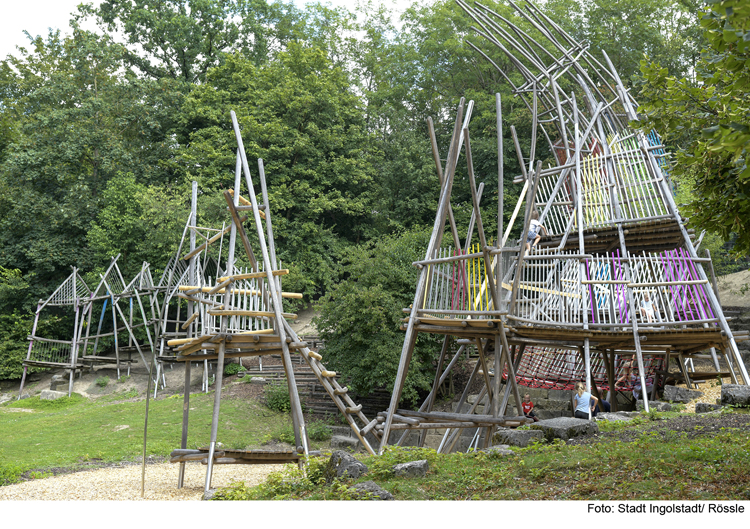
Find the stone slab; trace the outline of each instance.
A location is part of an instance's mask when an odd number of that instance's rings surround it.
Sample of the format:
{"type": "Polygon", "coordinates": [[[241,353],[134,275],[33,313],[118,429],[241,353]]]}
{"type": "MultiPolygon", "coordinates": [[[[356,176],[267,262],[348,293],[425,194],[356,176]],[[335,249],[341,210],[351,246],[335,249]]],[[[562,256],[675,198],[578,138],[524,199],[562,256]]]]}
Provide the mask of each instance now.
{"type": "MultiPolygon", "coordinates": [[[[649,408],[658,411],[658,412],[671,411],[673,407],[671,403],[659,401],[649,401],[649,408]]],[[[636,404],[636,410],[643,410],[645,409],[643,400],[639,400],[636,404]]]]}
{"type": "Polygon", "coordinates": [[[696,403],[695,408],[695,413],[698,414],[707,413],[720,410],[724,407],[720,404],[700,403],[696,403]]]}
{"type": "Polygon", "coordinates": [[[522,447],[527,447],[534,441],[544,441],[544,433],[540,430],[522,430],[506,428],[497,430],[492,438],[492,442],[500,445],[506,445],[522,447]]]}
{"type": "Polygon", "coordinates": [[[429,464],[427,460],[418,460],[394,465],[393,470],[395,476],[407,478],[424,477],[429,469],[429,464]]]}
{"type": "Polygon", "coordinates": [[[666,401],[682,403],[687,403],[704,395],[702,392],[674,386],[668,385],[664,387],[663,398],[666,401]]]}
{"type": "Polygon", "coordinates": [[[599,430],[596,422],[587,420],[568,417],[559,417],[559,418],[544,420],[531,424],[530,428],[542,431],[546,439],[550,441],[554,439],[558,439],[567,440],[571,438],[597,434],[599,430]]]}
{"type": "Polygon", "coordinates": [[[372,481],[368,481],[356,484],[352,487],[357,491],[357,500],[393,501],[394,497],[387,491],[383,489],[374,482],[372,481]]]}
{"type": "Polygon", "coordinates": [[[40,395],[40,400],[54,400],[68,396],[67,392],[56,391],[52,390],[43,390],[40,395]]]}
{"type": "Polygon", "coordinates": [[[368,468],[363,463],[359,461],[350,454],[341,450],[336,450],[331,456],[324,472],[327,483],[331,483],[335,478],[356,479],[368,472],[368,468]]]}
{"type": "Polygon", "coordinates": [[[335,435],[331,438],[330,445],[332,449],[340,450],[343,449],[356,450],[359,448],[360,444],[359,440],[353,437],[345,436],[335,435]]]}
{"type": "Polygon", "coordinates": [[[723,384],[721,390],[721,404],[743,407],[750,407],[750,386],[734,384],[723,384]]]}

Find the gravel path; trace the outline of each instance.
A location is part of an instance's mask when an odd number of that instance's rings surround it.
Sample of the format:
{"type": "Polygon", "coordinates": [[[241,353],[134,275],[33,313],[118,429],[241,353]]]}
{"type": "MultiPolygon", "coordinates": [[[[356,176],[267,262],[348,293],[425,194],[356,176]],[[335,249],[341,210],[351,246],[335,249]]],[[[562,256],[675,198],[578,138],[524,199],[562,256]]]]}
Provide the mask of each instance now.
{"type": "MultiPolygon", "coordinates": [[[[177,489],[178,464],[160,463],[147,465],[145,485],[145,497],[141,498],[141,488],[142,466],[138,464],[107,468],[27,481],[22,483],[0,487],[0,500],[69,500],[186,501],[193,500],[199,502],[202,498],[207,467],[199,463],[186,463],[185,486],[181,489],[177,489]]],[[[213,473],[212,488],[227,486],[234,482],[243,481],[250,486],[258,485],[272,472],[282,470],[282,465],[215,465],[213,473]]]]}

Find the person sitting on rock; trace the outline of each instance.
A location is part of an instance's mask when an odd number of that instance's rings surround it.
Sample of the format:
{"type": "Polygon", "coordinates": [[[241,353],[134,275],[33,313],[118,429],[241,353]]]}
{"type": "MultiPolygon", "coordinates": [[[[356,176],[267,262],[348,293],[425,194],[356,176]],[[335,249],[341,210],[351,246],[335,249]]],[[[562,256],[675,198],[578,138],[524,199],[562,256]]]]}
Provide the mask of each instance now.
{"type": "Polygon", "coordinates": [[[523,412],[525,417],[532,418],[534,422],[538,422],[539,420],[533,411],[534,405],[530,398],[529,393],[525,394],[522,402],[522,406],[523,412]]]}
{"type": "Polygon", "coordinates": [[[576,384],[576,393],[573,398],[575,406],[574,416],[577,418],[590,420],[591,416],[591,413],[598,403],[598,399],[585,390],[585,386],[581,381],[576,384]]]}
{"type": "Polygon", "coordinates": [[[596,417],[598,413],[605,412],[603,413],[608,413],[612,410],[610,404],[604,397],[607,395],[603,395],[603,391],[601,389],[599,392],[602,397],[597,403],[594,407],[592,411],[592,417],[596,417]]]}

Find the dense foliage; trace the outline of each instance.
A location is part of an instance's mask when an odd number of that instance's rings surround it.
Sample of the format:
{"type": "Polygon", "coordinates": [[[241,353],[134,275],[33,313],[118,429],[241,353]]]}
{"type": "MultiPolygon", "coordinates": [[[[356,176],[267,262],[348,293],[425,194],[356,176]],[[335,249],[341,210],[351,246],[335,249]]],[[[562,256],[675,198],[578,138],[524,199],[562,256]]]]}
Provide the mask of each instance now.
{"type": "MultiPolygon", "coordinates": [[[[0,292],[15,292],[1,300],[0,377],[17,376],[36,300],[47,297],[75,266],[95,278],[118,253],[124,276],[131,277],[147,260],[156,278],[176,248],[188,213],[191,181],[199,181],[199,224],[218,228],[227,217],[221,191],[232,185],[236,152],[228,111],[236,111],[254,176],[258,157],[264,162],[279,257],[290,271],[283,288],[304,293],[306,303],[320,298],[331,361],[362,391],[391,384],[403,338],[398,328],[402,308],[410,304],[417,273],[410,265],[424,250],[422,228],[432,225],[438,198],[438,182],[424,119],[433,117],[441,156],[445,158],[456,105],[462,95],[476,103],[471,124],[475,173],[486,186],[482,205],[486,224],[492,224],[498,197],[505,202],[508,217],[520,189],[511,182],[520,169],[509,133],[510,124],[517,129],[523,153],[530,151],[530,114],[494,67],[464,44],[482,41],[471,30],[472,22],[453,0],[415,1],[397,20],[386,6],[369,1],[351,11],[314,3],[299,7],[287,0],[105,0],[97,7],[81,5],[65,35],[57,32],[34,38],[0,63],[0,268],[0,292]],[[501,93],[504,124],[505,196],[497,197],[495,95],[501,93]],[[87,19],[97,22],[97,32],[81,29],[87,19]]],[[[592,50],[604,50],[630,86],[637,81],[637,58],[645,52],[665,67],[656,69],[659,79],[709,71],[733,118],[697,128],[707,130],[705,166],[719,169],[696,178],[696,189],[735,189],[734,203],[741,203],[742,152],[714,149],[741,140],[745,70],[738,61],[746,52],[740,4],[730,18],[705,19],[706,37],[716,55],[697,58],[704,39],[695,14],[695,0],[628,0],[623,2],[550,0],[539,4],[576,38],[588,41],[592,50]],[[734,187],[717,185],[735,173],[741,176],[734,187]]],[[[425,388],[436,347],[421,343],[407,383],[409,399],[425,388]]],[[[453,207],[460,232],[466,231],[472,209],[465,169],[460,163],[454,186],[453,207]]],[[[530,26],[505,1],[489,0],[485,4],[522,27],[530,26]]],[[[485,47],[491,58],[514,79],[513,67],[500,49],[485,47]]],[[[723,222],[725,239],[732,229],[747,237],[744,210],[735,210],[742,222],[723,222]]],[[[678,119],[686,124],[708,118],[687,111],[678,119]]],[[[39,325],[70,325],[45,315],[39,325]]],[[[551,160],[541,143],[536,156],[551,160]]],[[[684,159],[694,165],[701,155],[684,159]]]]}
{"type": "Polygon", "coordinates": [[[735,251],[743,254],[750,251],[750,171],[747,161],[750,140],[750,4],[739,0],[707,0],[708,7],[700,20],[707,43],[696,66],[694,79],[673,77],[667,68],[648,60],[643,61],[642,69],[645,80],[641,93],[645,128],[654,127],[679,146],[672,174],[676,180],[690,187],[692,197],[687,212],[697,224],[711,229],[727,240],[733,232],[737,235],[735,251]]]}
{"type": "MultiPolygon", "coordinates": [[[[357,393],[366,395],[372,390],[395,380],[403,343],[403,334],[399,328],[403,316],[402,309],[412,303],[418,271],[411,263],[423,258],[430,231],[420,230],[397,236],[386,236],[373,243],[353,248],[346,253],[342,266],[347,275],[327,292],[319,304],[323,315],[315,322],[322,337],[326,340],[325,365],[351,378],[351,387],[357,393]]],[[[436,339],[420,336],[416,344],[404,388],[404,399],[414,401],[419,391],[429,390],[432,378],[432,361],[437,345],[436,339]]]]}

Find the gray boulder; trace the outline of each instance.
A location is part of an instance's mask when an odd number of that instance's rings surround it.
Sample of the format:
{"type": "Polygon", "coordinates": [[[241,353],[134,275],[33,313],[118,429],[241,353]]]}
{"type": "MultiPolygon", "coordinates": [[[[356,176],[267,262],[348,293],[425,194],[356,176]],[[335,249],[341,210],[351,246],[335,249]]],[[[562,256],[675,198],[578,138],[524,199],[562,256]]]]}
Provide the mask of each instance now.
{"type": "Polygon", "coordinates": [[[204,501],[209,501],[213,499],[217,492],[217,488],[212,488],[214,489],[210,489],[203,494],[202,499],[204,501]]]}
{"type": "Polygon", "coordinates": [[[69,379],[63,375],[56,374],[52,376],[50,383],[50,387],[49,389],[54,391],[58,390],[59,386],[64,385],[67,389],[69,383],[69,379]]]}
{"type": "Polygon", "coordinates": [[[353,487],[357,492],[357,499],[362,500],[380,500],[385,501],[394,500],[394,497],[387,491],[378,486],[374,481],[367,481],[354,485],[353,487]]]}
{"type": "Polygon", "coordinates": [[[331,448],[339,450],[343,449],[356,450],[359,448],[360,443],[358,439],[349,436],[335,435],[331,438],[330,444],[331,448]]]}
{"type": "Polygon", "coordinates": [[[547,440],[560,439],[567,440],[571,438],[597,434],[600,430],[595,422],[583,419],[564,417],[557,418],[539,421],[529,426],[533,429],[541,430],[547,440]]]}
{"type": "MultiPolygon", "coordinates": [[[[659,412],[670,411],[672,410],[672,404],[667,402],[657,401],[649,401],[649,409],[654,410],[659,412]]],[[[643,399],[636,402],[636,410],[645,410],[643,399]]]]}
{"type": "Polygon", "coordinates": [[[429,465],[427,460],[418,460],[405,463],[398,464],[393,467],[394,475],[398,477],[412,478],[413,477],[424,477],[429,469],[429,465]]]}
{"type": "Polygon", "coordinates": [[[724,407],[719,404],[700,403],[696,403],[695,408],[695,414],[707,413],[720,410],[724,407]]]}
{"type": "Polygon", "coordinates": [[[633,417],[641,414],[634,412],[610,412],[608,413],[599,413],[596,418],[597,421],[605,420],[608,421],[629,421],[633,420],[633,417]]]}
{"type": "Polygon", "coordinates": [[[723,384],[721,391],[721,404],[742,407],[750,407],[750,386],[731,384],[723,384]]]}
{"type": "Polygon", "coordinates": [[[345,451],[337,450],[331,456],[325,470],[325,478],[327,483],[331,483],[335,479],[339,478],[350,479],[356,479],[365,474],[369,470],[366,466],[351,455],[345,451]]]}
{"type": "Polygon", "coordinates": [[[523,447],[527,447],[531,442],[536,440],[540,441],[544,441],[544,435],[542,431],[538,430],[529,430],[507,429],[504,428],[497,431],[492,438],[493,443],[504,445],[523,447]]]}
{"type": "Polygon", "coordinates": [[[505,444],[499,444],[482,450],[480,451],[494,457],[502,457],[515,456],[516,454],[514,451],[510,450],[509,445],[505,444]]]}
{"type": "Polygon", "coordinates": [[[663,399],[667,401],[682,403],[687,403],[704,395],[699,391],[668,385],[664,387],[663,399]]]}
{"type": "Polygon", "coordinates": [[[64,397],[68,396],[67,392],[56,391],[50,390],[43,390],[40,395],[40,400],[55,400],[64,397]]]}

